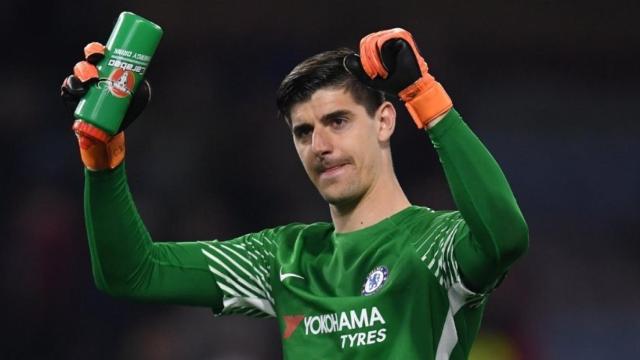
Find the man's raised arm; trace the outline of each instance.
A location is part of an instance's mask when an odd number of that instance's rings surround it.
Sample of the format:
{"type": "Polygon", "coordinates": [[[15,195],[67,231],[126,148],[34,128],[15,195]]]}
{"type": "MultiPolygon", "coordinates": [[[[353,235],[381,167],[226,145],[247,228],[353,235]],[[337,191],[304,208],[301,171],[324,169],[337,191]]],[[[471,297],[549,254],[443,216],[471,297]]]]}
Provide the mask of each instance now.
{"type": "Polygon", "coordinates": [[[506,272],[512,263],[524,253],[528,246],[528,228],[508,183],[496,161],[455,110],[451,110],[436,126],[429,130],[429,135],[442,163],[454,200],[468,228],[462,228],[456,235],[455,253],[465,285],[475,292],[483,292],[491,290],[506,272]]]}
{"type": "MultiPolygon", "coordinates": [[[[220,309],[222,305],[222,293],[218,287],[202,252],[203,245],[198,243],[154,243],[151,238],[138,213],[128,187],[124,163],[124,130],[141,112],[149,101],[150,85],[145,81],[134,96],[118,134],[106,139],[95,138],[82,121],[76,120],[73,128],[78,139],[82,161],[85,166],[85,219],[95,283],[99,289],[111,295],[139,300],[191,305],[201,305],[220,309]]],[[[63,83],[61,95],[67,104],[73,109],[79,100],[98,79],[98,73],[94,65],[102,56],[91,51],[101,51],[104,47],[94,46],[90,52],[85,54],[87,61],[79,62],[74,68],[74,74],[67,77],[63,83]]]]}
{"type": "Polygon", "coordinates": [[[427,128],[432,141],[439,155],[456,204],[466,225],[455,231],[455,254],[465,286],[476,292],[484,292],[492,289],[514,261],[524,253],[528,246],[528,228],[505,177],[495,160],[452,107],[452,102],[442,86],[428,71],[428,66],[420,54],[410,32],[398,28],[370,34],[361,40],[360,47],[360,56],[345,57],[346,68],[368,85],[399,97],[404,103],[418,128],[427,128]]]}

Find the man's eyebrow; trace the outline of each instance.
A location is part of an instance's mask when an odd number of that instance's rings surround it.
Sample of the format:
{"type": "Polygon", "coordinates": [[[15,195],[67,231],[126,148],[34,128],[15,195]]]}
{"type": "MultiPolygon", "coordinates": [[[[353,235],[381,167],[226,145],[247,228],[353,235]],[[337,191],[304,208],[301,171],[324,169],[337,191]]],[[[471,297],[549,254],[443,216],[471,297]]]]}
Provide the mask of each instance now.
{"type": "MultiPolygon", "coordinates": [[[[344,117],[350,117],[354,114],[352,111],[345,109],[340,109],[326,114],[321,117],[320,120],[321,123],[325,123],[330,120],[335,118],[344,117]]],[[[296,134],[295,133],[300,130],[314,127],[311,123],[304,121],[300,123],[292,126],[291,129],[292,133],[296,134]]]]}
{"type": "Polygon", "coordinates": [[[345,109],[340,109],[324,115],[321,117],[320,121],[324,123],[325,122],[332,119],[342,117],[349,117],[353,115],[353,112],[349,110],[345,109]]]}

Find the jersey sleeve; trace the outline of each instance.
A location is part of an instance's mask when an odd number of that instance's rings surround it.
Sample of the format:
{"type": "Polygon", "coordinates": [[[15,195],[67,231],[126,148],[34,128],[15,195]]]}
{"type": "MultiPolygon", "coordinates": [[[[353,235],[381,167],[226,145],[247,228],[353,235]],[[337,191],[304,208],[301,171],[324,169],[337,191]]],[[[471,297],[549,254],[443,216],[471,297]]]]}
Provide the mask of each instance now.
{"type": "Polygon", "coordinates": [[[134,300],[184,305],[210,306],[216,314],[241,314],[259,317],[275,316],[274,303],[270,282],[272,265],[275,258],[278,228],[249,234],[226,241],[159,242],[153,241],[138,212],[129,189],[124,164],[111,171],[85,172],[85,218],[94,279],[98,288],[110,295],[134,300]]]}
{"type": "Polygon", "coordinates": [[[442,225],[449,237],[445,237],[446,248],[457,264],[454,276],[461,277],[466,287],[477,292],[487,292],[495,288],[509,268],[528,248],[528,228],[505,176],[496,161],[474,133],[469,128],[455,110],[451,110],[436,126],[429,130],[429,135],[441,162],[459,213],[452,213],[446,222],[450,225],[442,225]]]}
{"type": "Polygon", "coordinates": [[[485,300],[486,294],[474,292],[466,287],[461,276],[459,263],[454,250],[463,239],[470,234],[464,219],[458,211],[440,212],[431,223],[425,233],[419,235],[414,245],[420,260],[424,263],[440,284],[446,291],[454,309],[459,308],[464,305],[479,305],[485,300]]]}
{"type": "Polygon", "coordinates": [[[94,280],[98,289],[112,296],[142,301],[184,305],[206,306],[216,309],[221,307],[222,295],[211,275],[201,251],[202,245],[198,242],[154,242],[151,237],[138,212],[129,189],[123,163],[114,170],[95,172],[85,170],[85,187],[84,202],[85,220],[94,280]]]}
{"type": "Polygon", "coordinates": [[[278,242],[275,238],[275,231],[270,229],[261,232],[249,234],[231,240],[223,241],[202,242],[202,253],[207,261],[209,270],[213,275],[218,288],[223,292],[223,308],[217,315],[239,314],[257,317],[274,317],[275,314],[271,283],[271,275],[278,242]]]}

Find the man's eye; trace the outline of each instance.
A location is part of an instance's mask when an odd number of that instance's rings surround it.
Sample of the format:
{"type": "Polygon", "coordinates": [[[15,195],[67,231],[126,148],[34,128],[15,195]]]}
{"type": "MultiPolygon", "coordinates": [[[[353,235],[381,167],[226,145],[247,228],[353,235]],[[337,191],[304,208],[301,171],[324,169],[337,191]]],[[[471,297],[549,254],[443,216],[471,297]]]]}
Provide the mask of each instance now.
{"type": "Polygon", "coordinates": [[[296,138],[303,138],[307,136],[311,133],[311,129],[312,128],[304,126],[306,127],[302,127],[295,129],[294,134],[296,138]]]}
{"type": "Polygon", "coordinates": [[[332,125],[335,127],[339,127],[343,126],[346,122],[347,121],[343,118],[335,118],[333,119],[332,120],[332,125]]]}

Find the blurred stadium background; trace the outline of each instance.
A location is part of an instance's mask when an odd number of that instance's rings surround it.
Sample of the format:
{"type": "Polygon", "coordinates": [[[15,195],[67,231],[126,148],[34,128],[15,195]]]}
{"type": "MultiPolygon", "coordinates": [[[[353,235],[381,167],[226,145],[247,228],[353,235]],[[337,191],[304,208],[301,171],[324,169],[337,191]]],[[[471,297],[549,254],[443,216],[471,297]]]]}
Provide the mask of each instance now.
{"type": "MultiPolygon", "coordinates": [[[[639,260],[640,142],[637,108],[640,104],[640,31],[638,2],[628,1],[421,1],[311,2],[179,1],[39,2],[9,0],[0,4],[2,87],[0,91],[1,146],[0,229],[5,235],[0,244],[0,306],[3,310],[0,359],[273,359],[281,357],[275,321],[213,317],[208,309],[132,303],[107,297],[96,290],[92,282],[82,214],[82,171],[68,113],[58,97],[58,87],[90,40],[106,41],[119,11],[130,10],[159,23],[166,32],[147,75],[153,85],[153,102],[127,133],[129,184],[145,222],[157,242],[225,238],[293,221],[328,220],[328,209],[307,179],[295,154],[287,127],[275,119],[274,92],[283,76],[298,62],[314,53],[341,46],[356,47],[363,34],[396,25],[412,30],[435,76],[445,85],[460,112],[500,162],[516,194],[531,230],[531,249],[492,297],[472,359],[631,359],[640,356],[639,260]]],[[[442,209],[453,206],[441,169],[424,133],[417,132],[403,109],[394,141],[395,162],[401,183],[414,203],[442,209]]]]}

